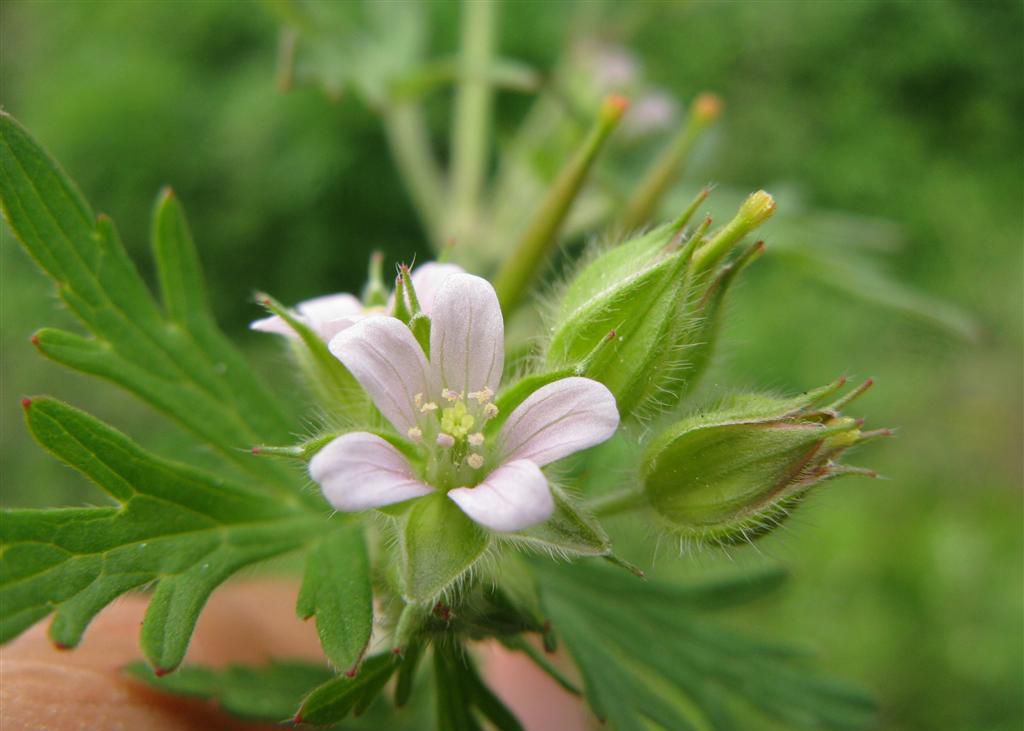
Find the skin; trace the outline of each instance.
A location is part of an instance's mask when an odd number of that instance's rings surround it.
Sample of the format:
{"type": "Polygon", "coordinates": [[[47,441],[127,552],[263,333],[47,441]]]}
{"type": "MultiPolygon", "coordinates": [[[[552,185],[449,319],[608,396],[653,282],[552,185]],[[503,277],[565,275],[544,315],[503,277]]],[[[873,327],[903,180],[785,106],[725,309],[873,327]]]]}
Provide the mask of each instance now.
{"type": "MultiPolygon", "coordinates": [[[[121,666],[140,658],[137,635],[147,603],[144,596],[129,594],[103,611],[91,624],[81,644],[73,650],[57,650],[46,636],[46,621],[38,624],[0,650],[0,727],[5,731],[73,731],[146,729],[150,731],[256,731],[283,727],[238,722],[204,701],[162,694],[120,673],[121,666]]],[[[234,582],[216,591],[199,620],[186,661],[221,667],[228,663],[262,664],[275,657],[323,661],[313,623],[300,621],[293,610],[297,587],[289,581],[264,579],[234,582]]],[[[555,685],[526,658],[492,645],[479,650],[489,682],[530,731],[583,731],[590,727],[580,702],[555,685]]]]}

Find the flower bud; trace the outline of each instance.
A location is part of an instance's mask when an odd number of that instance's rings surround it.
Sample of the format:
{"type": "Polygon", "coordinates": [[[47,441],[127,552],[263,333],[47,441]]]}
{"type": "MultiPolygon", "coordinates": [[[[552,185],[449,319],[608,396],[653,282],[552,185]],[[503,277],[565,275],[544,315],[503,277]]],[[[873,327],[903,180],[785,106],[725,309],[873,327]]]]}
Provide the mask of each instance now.
{"type": "Polygon", "coordinates": [[[733,396],[720,409],[687,418],[659,435],[645,452],[642,469],[643,489],[647,502],[668,529],[682,537],[725,545],[745,542],[765,534],[780,523],[814,485],[844,474],[855,473],[874,476],[873,472],[836,463],[840,455],[850,447],[872,437],[890,434],[889,430],[861,431],[861,421],[838,414],[838,408],[865,391],[871,381],[827,407],[815,405],[842,387],[845,379],[795,399],[786,400],[756,395],[733,396]]]}
{"type": "MultiPolygon", "coordinates": [[[[703,236],[711,222],[708,218],[687,238],[682,230],[707,194],[704,190],[677,221],[614,247],[583,267],[569,283],[557,304],[546,363],[552,371],[582,362],[609,331],[615,331],[617,337],[587,364],[586,375],[605,384],[615,396],[622,419],[649,416],[675,406],[691,388],[707,363],[717,334],[718,316],[725,295],[740,270],[763,250],[760,244],[752,246],[730,262],[710,271],[697,268],[697,255],[722,236],[721,232],[707,242],[703,236]]],[[[759,220],[745,205],[736,218],[745,221],[742,232],[734,226],[730,247],[759,220]]],[[[761,198],[757,210],[763,210],[765,203],[761,198]]]]}

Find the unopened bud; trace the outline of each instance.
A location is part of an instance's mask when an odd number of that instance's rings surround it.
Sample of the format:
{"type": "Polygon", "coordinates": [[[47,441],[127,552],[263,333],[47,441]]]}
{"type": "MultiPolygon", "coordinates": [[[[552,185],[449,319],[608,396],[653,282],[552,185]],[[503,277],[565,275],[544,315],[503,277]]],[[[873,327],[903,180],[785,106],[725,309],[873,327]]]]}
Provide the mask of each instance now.
{"type": "Polygon", "coordinates": [[[781,522],[811,488],[826,480],[853,472],[866,473],[837,463],[839,456],[852,445],[888,431],[861,432],[861,421],[836,414],[832,407],[820,407],[816,403],[837,389],[836,385],[796,399],[784,400],[760,396],[735,396],[719,410],[686,419],[661,434],[648,449],[643,460],[643,482],[646,499],[665,527],[681,537],[721,544],[743,543],[765,534],[781,522]]]}

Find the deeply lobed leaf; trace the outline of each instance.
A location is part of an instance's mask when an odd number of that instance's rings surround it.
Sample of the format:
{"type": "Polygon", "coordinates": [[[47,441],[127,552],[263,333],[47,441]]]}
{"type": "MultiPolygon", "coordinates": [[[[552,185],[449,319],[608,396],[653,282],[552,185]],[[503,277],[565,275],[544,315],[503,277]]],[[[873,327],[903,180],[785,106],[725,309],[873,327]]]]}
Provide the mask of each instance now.
{"type": "Polygon", "coordinates": [[[780,577],[769,573],[749,581],[708,583],[702,587],[680,587],[659,582],[640,582],[614,570],[579,563],[569,568],[556,564],[538,562],[543,601],[557,633],[563,638],[583,677],[588,704],[617,731],[727,729],[737,728],[730,709],[739,699],[790,727],[847,730],[866,728],[874,719],[875,705],[861,693],[820,677],[795,662],[797,655],[787,646],[751,639],[709,623],[696,609],[744,602],[777,585],[780,577]]]}
{"type": "Polygon", "coordinates": [[[179,203],[170,192],[163,193],[154,212],[153,245],[163,298],[162,308],[152,296],[126,252],[110,219],[95,215],[79,191],[51,157],[7,113],[0,113],[0,209],[28,253],[56,283],[60,297],[91,333],[91,338],[52,329],[41,330],[33,339],[41,353],[65,365],[113,381],[180,423],[242,470],[260,478],[260,488],[296,493],[295,475],[284,467],[257,461],[243,449],[259,443],[281,443],[289,438],[290,424],[286,409],[261,385],[245,361],[217,329],[206,302],[196,250],[179,203]]]}
{"type": "Polygon", "coordinates": [[[92,480],[118,504],[114,507],[54,510],[5,510],[0,531],[0,641],[6,641],[46,615],[54,613],[49,635],[58,646],[76,646],[90,620],[106,605],[125,592],[158,581],[142,627],[142,646],[147,659],[162,672],[175,668],[183,657],[200,611],[213,589],[242,567],[294,549],[317,537],[328,524],[325,517],[296,504],[287,504],[248,485],[242,486],[149,454],[119,432],[80,411],[48,397],[26,402],[26,420],[31,433],[50,452],[92,480]]]}

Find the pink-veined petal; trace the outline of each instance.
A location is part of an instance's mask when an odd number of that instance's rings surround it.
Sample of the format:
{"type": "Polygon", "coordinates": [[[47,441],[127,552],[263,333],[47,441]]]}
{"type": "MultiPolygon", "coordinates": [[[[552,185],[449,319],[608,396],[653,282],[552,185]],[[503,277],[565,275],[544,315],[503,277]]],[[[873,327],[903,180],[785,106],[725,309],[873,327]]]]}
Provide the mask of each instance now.
{"type": "Polygon", "coordinates": [[[348,369],[368,394],[375,405],[402,435],[416,424],[418,413],[414,402],[416,394],[432,394],[426,360],[423,351],[406,325],[393,317],[366,317],[335,336],[329,343],[329,349],[348,369]]]}
{"type": "Polygon", "coordinates": [[[569,377],[545,385],[532,394],[510,414],[501,431],[500,440],[503,458],[509,460],[528,459],[542,466],[581,450],[603,442],[613,435],[619,423],[619,416],[614,397],[604,385],[594,380],[580,377],[569,377]]]}
{"type": "Polygon", "coordinates": [[[447,494],[473,521],[494,531],[507,532],[522,530],[543,522],[549,518],[554,510],[554,501],[546,478],[538,466],[530,460],[516,460],[504,464],[493,471],[478,485],[468,488],[464,487],[451,490],[447,494]]]}
{"type": "Polygon", "coordinates": [[[428,494],[434,489],[417,479],[405,457],[393,446],[381,437],[366,432],[354,432],[339,437],[331,441],[314,456],[309,465],[310,477],[319,484],[326,499],[335,509],[345,512],[356,512],[385,506],[428,494]]]}
{"type": "Polygon", "coordinates": [[[414,269],[411,274],[411,280],[414,287],[423,312],[429,316],[432,312],[435,296],[446,279],[453,274],[464,274],[465,270],[458,265],[447,263],[428,262],[414,269]]]}
{"type": "Polygon", "coordinates": [[[504,331],[502,315],[495,291],[489,282],[477,276],[466,274],[454,274],[447,277],[435,296],[431,316],[431,367],[439,387],[446,387],[456,392],[470,393],[487,387],[496,392],[502,375],[504,352],[504,331]]]}

